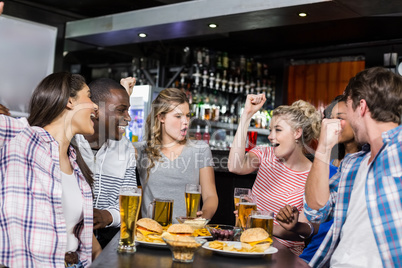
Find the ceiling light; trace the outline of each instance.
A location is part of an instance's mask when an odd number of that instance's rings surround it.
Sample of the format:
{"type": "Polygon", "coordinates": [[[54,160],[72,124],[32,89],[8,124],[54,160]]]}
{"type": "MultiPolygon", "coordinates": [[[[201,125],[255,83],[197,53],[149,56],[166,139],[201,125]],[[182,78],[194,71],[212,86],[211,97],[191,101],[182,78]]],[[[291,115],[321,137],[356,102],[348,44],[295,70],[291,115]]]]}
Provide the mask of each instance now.
{"type": "Polygon", "coordinates": [[[300,12],[298,15],[300,16],[298,17],[306,17],[307,15],[308,14],[304,12],[300,12]]]}
{"type": "Polygon", "coordinates": [[[214,23],[210,23],[208,26],[211,28],[217,28],[218,26],[218,25],[214,23]]]}
{"type": "Polygon", "coordinates": [[[142,38],[148,37],[147,36],[147,34],[145,33],[139,33],[138,36],[142,38]]]}

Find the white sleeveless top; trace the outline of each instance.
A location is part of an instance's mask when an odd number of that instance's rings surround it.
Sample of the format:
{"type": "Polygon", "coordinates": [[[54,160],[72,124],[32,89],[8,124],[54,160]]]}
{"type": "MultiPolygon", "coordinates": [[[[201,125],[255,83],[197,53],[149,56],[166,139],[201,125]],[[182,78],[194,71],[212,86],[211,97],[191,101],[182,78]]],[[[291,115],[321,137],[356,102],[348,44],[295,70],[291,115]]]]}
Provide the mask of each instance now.
{"type": "Polygon", "coordinates": [[[83,200],[80,188],[79,187],[77,179],[74,173],[70,175],[61,172],[62,184],[62,204],[63,212],[65,219],[66,223],[67,239],[67,243],[66,252],[71,251],[76,251],[79,245],[79,241],[74,232],[74,228],[83,218],[83,200]]]}

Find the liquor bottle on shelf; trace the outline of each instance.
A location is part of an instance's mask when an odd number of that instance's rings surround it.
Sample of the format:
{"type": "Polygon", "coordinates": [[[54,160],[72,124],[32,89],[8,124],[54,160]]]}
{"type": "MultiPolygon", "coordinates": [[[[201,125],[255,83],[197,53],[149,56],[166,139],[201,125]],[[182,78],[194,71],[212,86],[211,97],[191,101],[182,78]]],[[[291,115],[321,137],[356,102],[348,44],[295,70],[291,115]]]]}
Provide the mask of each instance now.
{"type": "Polygon", "coordinates": [[[209,76],[208,78],[208,73],[207,69],[205,69],[203,70],[202,81],[202,87],[205,88],[207,87],[207,83],[209,76]]]}
{"type": "Polygon", "coordinates": [[[247,81],[244,87],[245,87],[245,95],[246,95],[250,94],[250,87],[251,87],[249,83],[249,81],[247,81]]]}
{"type": "Polygon", "coordinates": [[[197,125],[197,129],[195,135],[195,139],[198,140],[202,140],[202,137],[200,129],[200,125],[197,125]]]}
{"type": "Polygon", "coordinates": [[[222,84],[221,89],[222,91],[226,91],[226,86],[228,82],[227,78],[226,80],[227,72],[226,70],[223,70],[222,84]]]}
{"type": "Polygon", "coordinates": [[[251,80],[250,87],[250,94],[255,94],[255,87],[256,85],[253,80],[251,80]]]}
{"type": "Polygon", "coordinates": [[[234,89],[233,91],[236,95],[239,91],[239,83],[237,75],[235,78],[234,85],[234,89]]]}
{"type": "Polygon", "coordinates": [[[263,78],[262,85],[261,89],[264,94],[266,94],[267,90],[267,85],[266,84],[267,82],[265,78],[264,80],[263,78]]]}
{"type": "Polygon", "coordinates": [[[209,81],[209,88],[212,89],[214,88],[215,80],[214,73],[212,72],[210,72],[209,81]]]}
{"type": "Polygon", "coordinates": [[[244,93],[245,83],[243,78],[242,76],[239,84],[239,93],[243,94],[244,93]]]}
{"type": "Polygon", "coordinates": [[[205,131],[203,135],[203,139],[208,145],[210,140],[209,128],[207,124],[205,127],[205,131]]]}
{"type": "Polygon", "coordinates": [[[234,82],[232,76],[230,76],[228,83],[228,92],[231,93],[234,91],[233,85],[234,87],[234,82]]]}
{"type": "Polygon", "coordinates": [[[227,52],[223,52],[222,55],[222,67],[225,71],[226,70],[229,68],[229,59],[228,54],[227,52]]]}
{"type": "Polygon", "coordinates": [[[201,108],[203,116],[202,119],[205,120],[210,120],[211,118],[211,109],[209,96],[205,91],[203,94],[204,102],[203,106],[201,108]]]}
{"type": "Polygon", "coordinates": [[[221,73],[217,72],[215,80],[215,89],[218,90],[220,89],[220,85],[221,81],[220,74],[221,73]]]}
{"type": "Polygon", "coordinates": [[[194,65],[193,71],[193,75],[191,76],[193,76],[194,86],[195,88],[199,88],[200,86],[200,79],[201,75],[199,66],[198,65],[194,65]],[[195,72],[194,70],[195,68],[195,72]]]}
{"type": "Polygon", "coordinates": [[[207,48],[203,48],[202,50],[203,66],[207,68],[208,68],[210,63],[210,59],[209,50],[207,48]]]}
{"type": "Polygon", "coordinates": [[[261,89],[260,80],[257,80],[256,89],[256,94],[260,94],[261,93],[261,89]]]}
{"type": "Polygon", "coordinates": [[[244,55],[241,55],[240,58],[240,65],[239,63],[240,71],[240,75],[244,75],[246,71],[246,59],[244,55]]]}

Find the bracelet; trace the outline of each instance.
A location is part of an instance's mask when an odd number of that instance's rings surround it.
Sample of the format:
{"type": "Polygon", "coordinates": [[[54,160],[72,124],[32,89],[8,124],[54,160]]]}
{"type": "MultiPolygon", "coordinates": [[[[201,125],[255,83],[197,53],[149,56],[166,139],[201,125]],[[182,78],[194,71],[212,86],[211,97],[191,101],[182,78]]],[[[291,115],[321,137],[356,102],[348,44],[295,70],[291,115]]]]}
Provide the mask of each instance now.
{"type": "Polygon", "coordinates": [[[309,239],[313,234],[314,232],[314,226],[309,222],[304,222],[309,225],[310,229],[311,230],[309,236],[307,237],[302,236],[304,235],[299,234],[299,237],[305,240],[309,239]]]}

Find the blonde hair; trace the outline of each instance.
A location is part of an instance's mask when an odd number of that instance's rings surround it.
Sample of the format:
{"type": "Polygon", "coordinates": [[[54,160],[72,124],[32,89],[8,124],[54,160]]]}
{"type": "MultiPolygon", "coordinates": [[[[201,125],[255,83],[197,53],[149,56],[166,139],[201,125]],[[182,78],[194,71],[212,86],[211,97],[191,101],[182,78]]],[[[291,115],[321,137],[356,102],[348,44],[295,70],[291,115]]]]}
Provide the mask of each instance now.
{"type": "MultiPolygon", "coordinates": [[[[146,145],[145,152],[148,156],[147,177],[148,181],[150,170],[155,166],[155,162],[157,162],[161,158],[162,138],[162,130],[160,118],[171,111],[177,106],[184,103],[190,104],[189,103],[188,99],[184,92],[178,89],[174,88],[167,88],[162,90],[156,98],[152,103],[151,111],[148,116],[146,120],[145,131],[145,138],[147,146],[146,145]]],[[[185,139],[180,143],[185,143],[187,139],[185,139]]]]}
{"type": "Polygon", "coordinates": [[[321,115],[313,105],[303,100],[300,100],[293,103],[289,106],[286,105],[280,106],[273,110],[273,116],[281,116],[285,118],[295,131],[299,128],[303,129],[302,130],[302,134],[300,139],[300,144],[310,146],[312,141],[318,138],[320,133],[321,125],[321,115]]]}

